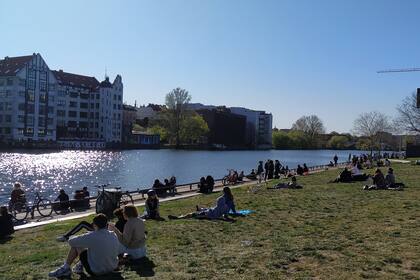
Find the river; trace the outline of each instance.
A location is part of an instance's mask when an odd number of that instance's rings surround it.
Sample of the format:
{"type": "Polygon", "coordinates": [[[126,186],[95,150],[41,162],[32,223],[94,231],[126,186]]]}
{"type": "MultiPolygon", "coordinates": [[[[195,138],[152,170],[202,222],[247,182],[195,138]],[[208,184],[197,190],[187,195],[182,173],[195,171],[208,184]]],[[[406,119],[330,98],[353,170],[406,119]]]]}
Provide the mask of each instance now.
{"type": "Polygon", "coordinates": [[[221,178],[226,174],[228,169],[244,170],[246,175],[252,168],[256,168],[258,160],[277,159],[283,164],[293,168],[300,164],[305,163],[309,166],[327,164],[336,153],[341,161],[346,161],[349,153],[358,155],[362,151],[306,150],[278,150],[256,151],[199,151],[169,150],[164,149],[160,150],[93,151],[60,151],[56,152],[40,151],[20,151],[0,152],[0,204],[7,203],[13,182],[18,181],[23,183],[25,189],[33,195],[34,191],[39,191],[44,196],[55,198],[57,192],[61,187],[69,193],[84,186],[88,186],[92,195],[98,191],[93,186],[108,183],[120,186],[126,190],[133,190],[150,187],[155,178],[163,179],[175,175],[178,183],[185,183],[198,181],[200,177],[210,174],[215,178],[221,178]]]}

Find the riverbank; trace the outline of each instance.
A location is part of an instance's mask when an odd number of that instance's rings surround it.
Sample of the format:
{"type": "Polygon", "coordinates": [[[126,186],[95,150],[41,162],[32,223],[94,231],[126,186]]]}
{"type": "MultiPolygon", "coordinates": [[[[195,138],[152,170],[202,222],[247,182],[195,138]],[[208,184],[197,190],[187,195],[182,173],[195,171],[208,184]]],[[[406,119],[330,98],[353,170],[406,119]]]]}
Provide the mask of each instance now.
{"type": "MultiPolygon", "coordinates": [[[[292,279],[300,278],[345,279],[379,278],[384,279],[416,279],[420,277],[420,218],[418,214],[420,207],[420,167],[407,164],[392,163],[398,179],[404,181],[408,187],[403,191],[361,191],[362,182],[347,184],[330,184],[326,183],[337,175],[337,169],[297,178],[304,188],[300,190],[269,190],[262,188],[255,193],[249,191],[249,186],[233,190],[238,209],[249,209],[257,211],[246,217],[235,218],[236,222],[184,220],[157,222],[147,220],[149,259],[138,265],[123,267],[119,273],[102,279],[136,279],[147,276],[156,279],[292,279]]],[[[0,276],[6,279],[44,279],[48,271],[61,264],[68,247],[65,243],[56,242],[54,238],[76,224],[80,220],[72,220],[20,231],[15,234],[14,238],[0,245],[0,276]]],[[[213,205],[218,193],[163,203],[161,207],[162,216],[191,212],[195,205],[213,205]]]]}

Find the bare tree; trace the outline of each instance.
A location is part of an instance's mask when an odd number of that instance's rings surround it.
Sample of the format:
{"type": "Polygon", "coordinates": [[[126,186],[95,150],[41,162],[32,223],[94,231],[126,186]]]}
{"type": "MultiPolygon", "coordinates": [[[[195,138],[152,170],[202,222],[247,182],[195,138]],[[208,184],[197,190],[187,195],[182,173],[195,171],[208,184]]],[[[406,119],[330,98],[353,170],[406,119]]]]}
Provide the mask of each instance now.
{"type": "Polygon", "coordinates": [[[420,108],[417,107],[417,98],[416,93],[412,93],[411,95],[403,99],[402,103],[397,107],[398,116],[395,120],[396,127],[397,127],[406,132],[411,133],[420,133],[420,108]]]}
{"type": "Polygon", "coordinates": [[[313,139],[316,135],[320,134],[325,133],[325,129],[324,125],[322,121],[318,116],[314,115],[309,115],[311,116],[303,116],[296,121],[292,126],[292,130],[297,130],[305,132],[309,137],[313,139]]]}
{"type": "Polygon", "coordinates": [[[179,147],[180,143],[181,125],[182,122],[186,116],[187,106],[191,99],[191,97],[186,89],[176,88],[171,91],[171,92],[167,94],[165,99],[165,103],[168,109],[166,113],[167,115],[167,119],[170,137],[175,139],[176,146],[179,147]]]}
{"type": "Polygon", "coordinates": [[[365,137],[371,153],[371,155],[373,151],[376,147],[380,152],[381,146],[381,142],[384,132],[391,132],[391,125],[389,119],[389,117],[384,114],[379,112],[374,111],[372,112],[364,113],[360,115],[354,122],[353,133],[358,136],[365,137]]]}

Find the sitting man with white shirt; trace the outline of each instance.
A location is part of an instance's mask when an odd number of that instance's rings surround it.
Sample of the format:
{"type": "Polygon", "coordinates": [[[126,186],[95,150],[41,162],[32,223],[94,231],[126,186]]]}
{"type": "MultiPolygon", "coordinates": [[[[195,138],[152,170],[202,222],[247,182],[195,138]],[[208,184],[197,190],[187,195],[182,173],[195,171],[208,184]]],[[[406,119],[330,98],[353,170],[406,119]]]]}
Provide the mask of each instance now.
{"type": "Polygon", "coordinates": [[[56,270],[49,273],[49,277],[67,277],[71,275],[71,266],[78,256],[79,257],[79,261],[73,269],[74,273],[82,274],[84,268],[91,276],[105,274],[114,271],[118,266],[118,255],[120,252],[120,244],[118,238],[114,232],[108,230],[108,220],[106,216],[102,214],[99,214],[94,217],[93,222],[94,231],[81,235],[70,238],[68,242],[71,247],[66,260],[64,264],[56,270]]]}

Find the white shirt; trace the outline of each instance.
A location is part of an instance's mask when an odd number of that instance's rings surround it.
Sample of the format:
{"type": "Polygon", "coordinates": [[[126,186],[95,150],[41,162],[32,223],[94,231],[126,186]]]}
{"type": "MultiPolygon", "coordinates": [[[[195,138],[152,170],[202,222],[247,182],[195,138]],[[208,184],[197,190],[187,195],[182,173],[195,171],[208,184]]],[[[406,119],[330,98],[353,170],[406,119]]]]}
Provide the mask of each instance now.
{"type": "Polygon", "coordinates": [[[71,247],[80,248],[88,248],[87,252],[88,262],[93,273],[94,273],[99,275],[114,271],[118,266],[118,255],[120,251],[120,243],[115,233],[110,231],[107,229],[99,229],[101,230],[94,231],[78,236],[70,238],[68,241],[71,247]]]}
{"type": "Polygon", "coordinates": [[[353,168],[351,170],[352,175],[360,175],[361,173],[357,166],[353,166],[353,168]]]}

